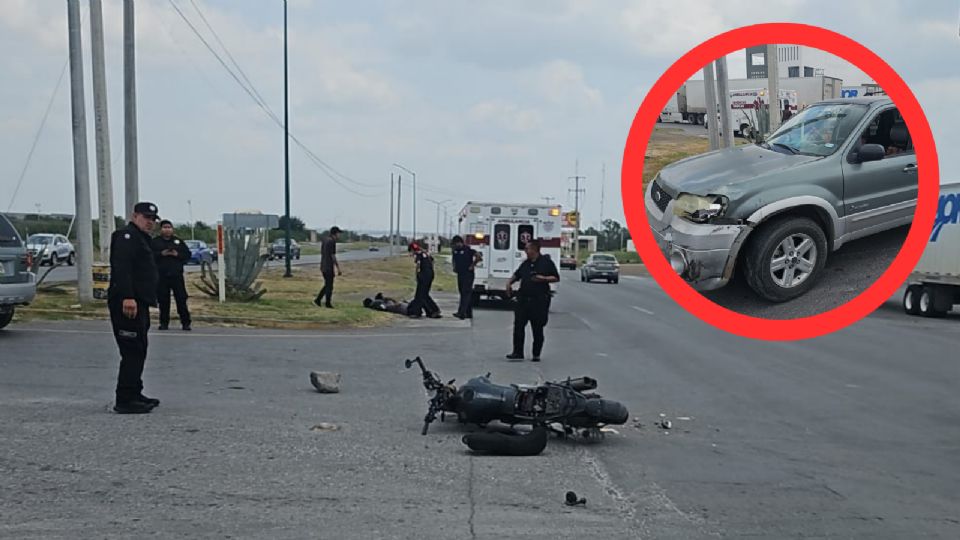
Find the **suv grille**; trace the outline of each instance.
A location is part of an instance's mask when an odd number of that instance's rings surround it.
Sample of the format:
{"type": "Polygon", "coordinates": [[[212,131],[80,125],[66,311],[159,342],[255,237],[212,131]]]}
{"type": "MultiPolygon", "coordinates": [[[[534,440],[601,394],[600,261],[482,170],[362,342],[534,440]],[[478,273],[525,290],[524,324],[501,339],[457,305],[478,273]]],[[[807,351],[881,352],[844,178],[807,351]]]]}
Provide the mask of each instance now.
{"type": "Polygon", "coordinates": [[[665,211],[672,198],[668,193],[661,188],[655,179],[652,186],[651,195],[656,205],[661,212],[665,211]]]}

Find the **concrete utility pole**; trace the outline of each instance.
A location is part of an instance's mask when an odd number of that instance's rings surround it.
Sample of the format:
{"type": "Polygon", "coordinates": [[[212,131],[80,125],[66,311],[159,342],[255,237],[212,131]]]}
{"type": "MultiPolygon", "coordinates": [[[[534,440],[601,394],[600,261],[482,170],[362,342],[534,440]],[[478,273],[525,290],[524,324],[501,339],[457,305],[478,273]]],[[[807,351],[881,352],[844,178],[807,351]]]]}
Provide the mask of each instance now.
{"type": "Polygon", "coordinates": [[[603,229],[604,204],[605,192],[605,163],[602,163],[601,172],[601,189],[600,212],[600,228],[603,229]]]}
{"type": "Polygon", "coordinates": [[[398,242],[398,246],[402,247],[402,242],[401,240],[402,236],[401,231],[401,202],[402,180],[402,175],[398,175],[397,184],[397,200],[396,233],[398,242]]]}
{"type": "Polygon", "coordinates": [[[135,29],[134,0],[124,0],[124,51],[123,55],[124,73],[124,83],[125,137],[124,147],[125,157],[125,206],[123,214],[125,218],[131,214],[134,206],[139,200],[137,136],[135,45],[135,29]]]}
{"type": "Polygon", "coordinates": [[[394,210],[394,173],[391,173],[390,182],[390,212],[389,235],[388,237],[390,246],[390,256],[394,255],[394,224],[393,220],[394,210]]]}
{"type": "Polygon", "coordinates": [[[417,230],[416,207],[417,200],[416,191],[416,173],[400,164],[394,162],[394,166],[411,174],[413,178],[413,207],[412,238],[413,242],[417,240],[417,230]]]}
{"type": "Polygon", "coordinates": [[[707,113],[705,117],[706,118],[711,151],[720,149],[719,132],[719,128],[716,113],[719,107],[717,100],[717,94],[715,85],[714,68],[713,63],[708,63],[703,69],[706,105],[707,113]]]}
{"type": "Polygon", "coordinates": [[[779,85],[778,46],[775,44],[767,44],[766,62],[768,74],[768,87],[769,95],[768,99],[769,121],[769,127],[768,134],[773,132],[780,128],[782,107],[779,96],[779,85]]]}
{"type": "Polygon", "coordinates": [[[68,26],[69,60],[71,77],[72,119],[76,212],[77,232],[78,295],[80,303],[89,303],[93,301],[92,279],[93,245],[89,176],[89,167],[87,151],[85,108],[79,0],[68,0],[68,26]]]}
{"type": "Polygon", "coordinates": [[[289,131],[288,76],[288,51],[287,20],[287,1],[284,0],[283,9],[283,20],[284,24],[283,39],[284,79],[284,182],[285,213],[286,218],[285,229],[285,269],[284,278],[292,277],[291,260],[291,226],[290,203],[289,131]]]}
{"type": "Polygon", "coordinates": [[[581,192],[585,192],[585,189],[580,189],[580,180],[585,180],[587,177],[578,175],[578,160],[575,164],[575,175],[567,179],[574,179],[576,187],[572,191],[575,195],[575,208],[574,212],[576,221],[575,225],[574,240],[574,255],[578,265],[579,263],[579,230],[581,225],[581,221],[579,211],[579,197],[581,192]]]}
{"type": "Polygon", "coordinates": [[[728,74],[726,56],[716,59],[717,90],[720,113],[721,147],[725,148],[729,148],[733,147],[733,134],[730,122],[730,101],[728,85],[728,74]]]}
{"type": "Polygon", "coordinates": [[[90,0],[90,11],[92,66],[95,120],[96,160],[97,164],[100,256],[101,262],[109,262],[110,239],[115,228],[110,150],[108,113],[105,76],[104,43],[101,0],[90,0]]]}

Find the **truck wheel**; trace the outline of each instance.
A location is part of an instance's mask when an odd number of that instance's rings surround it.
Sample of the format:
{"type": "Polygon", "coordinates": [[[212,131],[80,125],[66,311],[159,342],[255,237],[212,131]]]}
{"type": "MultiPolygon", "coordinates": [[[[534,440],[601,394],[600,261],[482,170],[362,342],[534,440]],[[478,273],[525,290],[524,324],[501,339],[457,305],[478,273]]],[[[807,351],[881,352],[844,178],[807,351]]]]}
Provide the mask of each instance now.
{"type": "Polygon", "coordinates": [[[5,313],[0,313],[0,329],[4,328],[12,321],[14,314],[14,308],[11,307],[9,311],[5,313]]]}
{"type": "Polygon", "coordinates": [[[921,290],[919,298],[918,307],[920,315],[931,318],[937,318],[942,317],[946,314],[946,310],[938,309],[937,301],[938,303],[937,291],[934,287],[924,286],[921,290]]]}
{"type": "Polygon", "coordinates": [[[782,302],[801,296],[812,287],[821,273],[827,259],[827,241],[824,232],[813,220],[802,217],[789,217],[763,225],[757,232],[746,253],[745,268],[748,285],[760,296],[772,302],[782,302]]]}
{"type": "Polygon", "coordinates": [[[919,315],[919,300],[922,287],[918,285],[909,285],[905,292],[903,299],[903,307],[905,312],[910,315],[919,315]]]}

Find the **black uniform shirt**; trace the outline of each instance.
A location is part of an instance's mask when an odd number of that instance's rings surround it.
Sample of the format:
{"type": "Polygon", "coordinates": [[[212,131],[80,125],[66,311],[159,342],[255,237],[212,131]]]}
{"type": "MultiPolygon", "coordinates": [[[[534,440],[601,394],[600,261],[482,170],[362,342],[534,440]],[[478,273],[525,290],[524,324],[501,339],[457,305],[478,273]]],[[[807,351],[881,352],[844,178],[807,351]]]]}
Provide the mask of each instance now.
{"type": "Polygon", "coordinates": [[[182,274],[184,263],[190,260],[191,256],[190,250],[184,242],[175,236],[168,239],[159,236],[154,238],[151,243],[155,258],[158,270],[159,276],[177,276],[182,274]],[[175,249],[179,254],[175,257],[162,255],[162,252],[169,249],[175,249]]]}
{"type": "Polygon", "coordinates": [[[474,264],[475,252],[472,248],[464,244],[461,248],[452,250],[452,262],[455,273],[460,274],[465,274],[471,272],[470,267],[474,264]]]}
{"type": "Polygon", "coordinates": [[[538,298],[550,296],[550,284],[546,282],[533,281],[532,275],[551,276],[559,278],[558,270],[552,260],[547,256],[541,254],[536,260],[532,262],[528,259],[524,260],[514,274],[514,281],[520,280],[520,286],[516,295],[522,297],[531,297],[538,298]]]}
{"type": "Polygon", "coordinates": [[[420,250],[415,256],[415,260],[418,266],[418,277],[425,279],[434,277],[433,257],[428,253],[420,250]]]}
{"type": "Polygon", "coordinates": [[[321,271],[323,272],[330,273],[334,271],[334,259],[336,252],[336,241],[331,236],[322,243],[321,250],[321,271]]]}
{"type": "Polygon", "coordinates": [[[125,228],[115,231],[111,238],[110,259],[111,269],[108,293],[109,299],[133,299],[149,305],[155,305],[158,276],[150,236],[143,232],[133,223],[129,223],[125,228]]]}

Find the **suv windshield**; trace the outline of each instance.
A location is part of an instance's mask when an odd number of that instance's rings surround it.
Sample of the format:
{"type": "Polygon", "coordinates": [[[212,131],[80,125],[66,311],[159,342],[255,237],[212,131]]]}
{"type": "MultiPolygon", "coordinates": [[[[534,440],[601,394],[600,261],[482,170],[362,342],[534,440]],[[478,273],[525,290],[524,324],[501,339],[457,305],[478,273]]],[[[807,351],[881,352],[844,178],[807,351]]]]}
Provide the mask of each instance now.
{"type": "Polygon", "coordinates": [[[33,235],[28,238],[27,242],[28,244],[43,245],[50,243],[52,239],[52,237],[45,235],[33,235]]]}
{"type": "Polygon", "coordinates": [[[869,108],[862,104],[841,104],[829,103],[810,106],[789,120],[762,144],[766,148],[792,154],[800,154],[814,156],[827,156],[833,154],[846,140],[869,108]]]}

